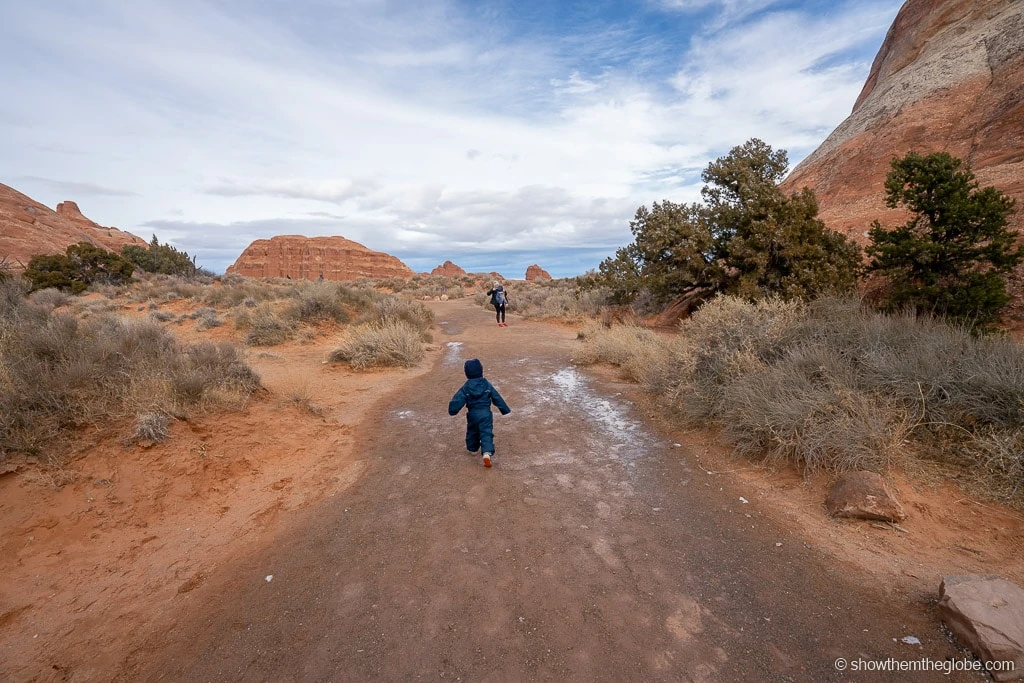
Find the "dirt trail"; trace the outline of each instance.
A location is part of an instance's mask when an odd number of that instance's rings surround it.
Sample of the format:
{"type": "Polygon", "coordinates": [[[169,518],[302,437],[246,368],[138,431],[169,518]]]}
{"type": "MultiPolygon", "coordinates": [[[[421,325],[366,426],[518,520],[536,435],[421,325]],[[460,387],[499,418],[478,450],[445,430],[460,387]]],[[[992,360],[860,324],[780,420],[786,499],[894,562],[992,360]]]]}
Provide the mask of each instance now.
{"type": "Polygon", "coordinates": [[[365,470],[357,483],[305,511],[270,547],[223,569],[188,596],[190,613],[125,659],[118,680],[358,681],[427,678],[460,680],[938,680],[938,674],[840,674],[832,665],[836,658],[880,660],[961,657],[926,606],[870,585],[870,577],[834,559],[768,518],[755,499],[746,504],[729,481],[696,467],[691,454],[650,431],[619,385],[579,372],[571,365],[572,331],[516,320],[503,329],[467,300],[435,306],[444,350],[432,372],[409,379],[372,411],[355,432],[365,470]],[[490,470],[463,449],[464,416],[447,417],[447,401],[463,380],[462,362],[476,356],[514,411],[496,419],[497,455],[490,470]],[[920,647],[899,641],[909,634],[921,639],[920,647]]]}

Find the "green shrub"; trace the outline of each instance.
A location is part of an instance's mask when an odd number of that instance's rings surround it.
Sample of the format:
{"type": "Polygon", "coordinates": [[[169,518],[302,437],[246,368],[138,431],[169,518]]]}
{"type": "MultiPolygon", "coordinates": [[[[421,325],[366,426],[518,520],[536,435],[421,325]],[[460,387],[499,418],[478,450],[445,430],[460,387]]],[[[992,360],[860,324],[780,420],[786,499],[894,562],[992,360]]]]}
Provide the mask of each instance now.
{"type": "Polygon", "coordinates": [[[196,275],[199,270],[194,263],[194,258],[190,258],[186,252],[180,251],[167,244],[161,245],[154,233],[148,248],[137,245],[125,245],[121,251],[121,255],[141,270],[150,273],[157,273],[169,275],[179,275],[188,277],[196,275]]]}
{"type": "Polygon", "coordinates": [[[662,304],[684,295],[706,300],[720,292],[751,299],[773,296],[808,299],[825,295],[855,291],[861,249],[843,235],[827,228],[817,216],[819,206],[811,189],[787,196],[777,186],[787,172],[788,160],[785,150],[776,151],[760,140],[753,138],[707,166],[701,177],[707,185],[701,190],[704,203],[678,204],[668,201],[640,207],[630,225],[635,240],[599,264],[599,273],[584,282],[608,287],[616,304],[629,303],[645,292],[662,304]]]}
{"type": "Polygon", "coordinates": [[[1008,221],[1014,210],[1015,200],[994,187],[980,188],[973,172],[962,167],[962,161],[944,152],[922,155],[911,152],[902,158],[894,158],[885,183],[887,204],[890,208],[905,207],[913,216],[907,223],[892,229],[884,229],[876,219],[869,234],[872,243],[865,250],[871,258],[866,270],[884,278],[889,285],[882,304],[890,311],[910,307],[918,312],[946,316],[972,326],[989,327],[997,320],[999,311],[1011,299],[1006,290],[1006,278],[1024,258],[1024,246],[1019,244],[1017,232],[1009,228],[1008,221]]]}
{"type": "Polygon", "coordinates": [[[118,285],[125,283],[132,275],[134,267],[129,261],[114,253],[85,242],[81,242],[66,247],[65,254],[51,254],[32,256],[23,276],[31,282],[33,291],[50,288],[69,291],[73,294],[83,293],[92,283],[118,285]]]}

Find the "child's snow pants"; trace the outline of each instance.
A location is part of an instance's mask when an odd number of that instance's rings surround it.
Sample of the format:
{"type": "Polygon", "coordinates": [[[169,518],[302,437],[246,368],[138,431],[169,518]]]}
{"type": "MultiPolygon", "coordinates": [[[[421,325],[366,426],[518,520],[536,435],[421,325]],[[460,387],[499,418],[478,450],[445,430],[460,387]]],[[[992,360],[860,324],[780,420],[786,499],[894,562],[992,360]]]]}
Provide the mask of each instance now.
{"type": "Polygon", "coordinates": [[[484,453],[494,453],[493,429],[493,416],[489,406],[469,410],[467,414],[467,423],[466,446],[470,452],[475,452],[482,447],[484,453]]]}

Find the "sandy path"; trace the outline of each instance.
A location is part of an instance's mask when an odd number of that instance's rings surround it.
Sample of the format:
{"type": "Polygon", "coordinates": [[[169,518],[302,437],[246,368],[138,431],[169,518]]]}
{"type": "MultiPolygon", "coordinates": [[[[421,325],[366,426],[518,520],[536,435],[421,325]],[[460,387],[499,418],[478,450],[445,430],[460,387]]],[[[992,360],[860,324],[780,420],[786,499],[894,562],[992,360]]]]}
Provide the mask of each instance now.
{"type": "Polygon", "coordinates": [[[465,301],[436,305],[445,350],[433,371],[410,379],[368,414],[356,432],[359,455],[368,466],[357,484],[311,508],[267,548],[210,577],[192,613],[126,659],[118,679],[300,681],[443,679],[498,680],[938,680],[935,674],[877,673],[842,676],[832,667],[835,658],[902,659],[960,657],[924,606],[870,586],[870,578],[851,566],[839,564],[761,514],[756,500],[745,504],[727,480],[695,468],[689,454],[648,430],[620,387],[576,371],[570,363],[572,331],[514,320],[509,328],[496,328],[487,314],[465,301]],[[515,412],[496,419],[497,463],[490,471],[463,450],[464,417],[447,417],[447,401],[463,380],[462,360],[476,356],[515,412]],[[921,639],[921,647],[898,642],[906,634],[921,639]]]}

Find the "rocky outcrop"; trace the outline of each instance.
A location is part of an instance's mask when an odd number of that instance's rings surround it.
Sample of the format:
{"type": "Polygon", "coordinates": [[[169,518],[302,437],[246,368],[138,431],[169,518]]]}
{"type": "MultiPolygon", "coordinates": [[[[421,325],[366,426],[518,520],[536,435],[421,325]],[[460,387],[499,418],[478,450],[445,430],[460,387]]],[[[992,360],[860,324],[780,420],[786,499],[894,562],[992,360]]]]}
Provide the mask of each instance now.
{"type": "Polygon", "coordinates": [[[449,260],[446,260],[443,264],[436,267],[430,273],[431,276],[439,276],[451,278],[466,276],[467,272],[460,267],[449,260]]]}
{"type": "Polygon", "coordinates": [[[299,235],[286,235],[265,239],[259,239],[250,244],[233,264],[227,268],[227,272],[253,277],[273,277],[317,280],[322,275],[324,279],[337,281],[352,280],[362,277],[376,279],[396,277],[409,279],[416,274],[396,257],[385,253],[373,251],[358,243],[339,236],[321,237],[307,237],[299,235]]]}
{"type": "Polygon", "coordinates": [[[1012,662],[1011,667],[1005,666],[989,671],[996,681],[1024,680],[1024,590],[1015,584],[994,575],[945,576],[940,586],[939,612],[943,620],[961,643],[966,645],[984,662],[1003,663],[1012,662]]]}
{"type": "Polygon", "coordinates": [[[831,516],[897,522],[905,520],[907,515],[903,507],[891,491],[882,476],[869,470],[844,473],[831,489],[826,500],[826,508],[831,516]]]}
{"type": "Polygon", "coordinates": [[[943,150],[966,161],[982,185],[991,185],[1018,199],[1018,210],[1011,223],[1018,229],[1024,228],[1024,17],[1019,0],[907,0],[890,28],[851,115],[785,179],[782,188],[792,193],[806,186],[814,190],[820,203],[820,216],[828,226],[864,243],[872,220],[878,219],[887,228],[905,222],[905,213],[884,206],[884,183],[892,158],[914,151],[924,154],[943,150]]]}
{"type": "Polygon", "coordinates": [[[553,279],[550,274],[539,266],[535,264],[528,267],[525,274],[525,281],[530,282],[549,281],[553,279]]]}
{"type": "Polygon", "coordinates": [[[10,266],[17,270],[23,269],[34,254],[63,253],[67,246],[84,241],[111,251],[119,252],[123,246],[130,244],[147,246],[145,240],[116,228],[101,226],[85,217],[74,202],[68,201],[60,203],[55,211],[6,185],[0,184],[0,261],[5,259],[10,266]]]}

